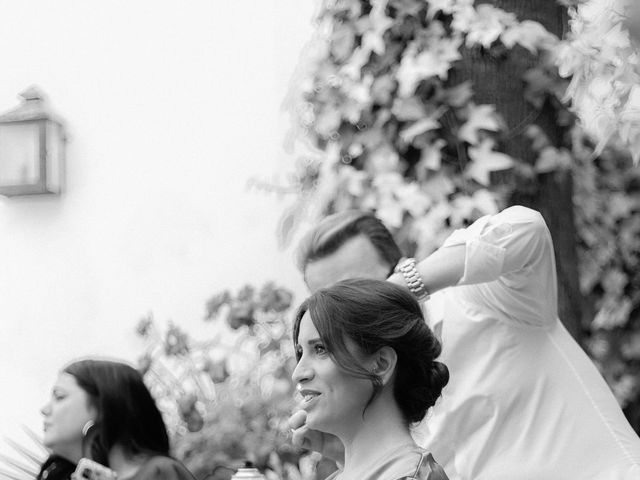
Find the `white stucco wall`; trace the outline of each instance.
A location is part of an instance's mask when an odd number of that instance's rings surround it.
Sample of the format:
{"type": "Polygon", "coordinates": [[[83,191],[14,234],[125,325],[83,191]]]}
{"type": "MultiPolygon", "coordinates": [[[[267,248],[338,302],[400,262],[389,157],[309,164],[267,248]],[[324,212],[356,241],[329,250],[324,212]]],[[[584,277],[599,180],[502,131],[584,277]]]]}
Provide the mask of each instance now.
{"type": "MultiPolygon", "coordinates": [[[[274,232],[282,205],[276,197],[246,190],[251,176],[270,178],[288,162],[281,146],[286,117],[278,110],[294,65],[311,28],[312,2],[296,0],[188,0],[113,0],[106,2],[75,0],[0,0],[0,113],[17,104],[16,94],[34,83],[44,88],[53,106],[67,121],[70,134],[68,149],[67,192],[63,197],[0,198],[0,435],[19,436],[20,423],[40,430],[39,407],[44,403],[58,369],[75,357],[96,354],[135,360],[141,344],[132,331],[138,318],[151,310],[160,322],[170,319],[185,326],[201,324],[206,298],[219,289],[276,279],[300,294],[304,292],[289,253],[278,251],[274,232]]],[[[0,452],[8,451],[0,438],[0,452]]]]}

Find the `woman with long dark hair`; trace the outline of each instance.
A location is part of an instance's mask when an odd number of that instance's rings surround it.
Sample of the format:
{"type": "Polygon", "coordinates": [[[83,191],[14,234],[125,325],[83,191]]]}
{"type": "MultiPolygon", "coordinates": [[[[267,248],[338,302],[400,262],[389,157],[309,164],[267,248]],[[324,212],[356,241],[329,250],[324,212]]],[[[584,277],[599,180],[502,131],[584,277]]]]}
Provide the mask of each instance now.
{"type": "Polygon", "coordinates": [[[344,463],[342,468],[327,479],[389,480],[412,479],[446,480],[447,476],[430,454],[417,446],[410,433],[410,426],[421,421],[439,397],[449,378],[447,367],[436,360],[442,347],[426,324],[419,304],[407,290],[386,281],[356,279],[346,280],[316,292],[300,306],[295,319],[293,337],[298,363],[292,376],[302,400],[301,407],[306,413],[306,427],[337,437],[344,445],[344,463]]]}
{"type": "Polygon", "coordinates": [[[53,388],[51,399],[42,409],[44,420],[44,443],[53,453],[43,466],[39,478],[43,480],[68,479],[82,457],[88,458],[114,471],[119,480],[145,480],[149,479],[192,480],[192,476],[182,464],[170,457],[169,440],[164,422],[155,402],[143,381],[142,376],[136,369],[124,363],[114,361],[86,359],[71,363],[61,371],[53,388]]]}

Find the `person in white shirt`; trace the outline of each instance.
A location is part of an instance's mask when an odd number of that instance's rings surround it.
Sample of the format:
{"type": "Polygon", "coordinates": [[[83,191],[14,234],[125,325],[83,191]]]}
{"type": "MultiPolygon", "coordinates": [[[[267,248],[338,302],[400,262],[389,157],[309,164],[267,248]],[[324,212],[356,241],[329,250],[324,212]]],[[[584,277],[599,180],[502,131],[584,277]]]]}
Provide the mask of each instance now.
{"type": "MultiPolygon", "coordinates": [[[[629,425],[611,391],[589,358],[566,330],[557,316],[557,288],[554,252],[550,234],[540,213],[517,205],[492,216],[484,216],[465,229],[455,231],[438,250],[417,264],[411,259],[403,259],[391,235],[371,213],[348,211],[327,217],[303,239],[299,249],[299,265],[311,292],[350,277],[382,278],[406,287],[426,303],[427,321],[443,341],[442,361],[450,367],[451,379],[429,417],[412,432],[418,444],[430,450],[452,479],[478,480],[583,479],[640,480],[640,439],[629,425]]],[[[320,451],[339,461],[339,444],[305,426],[305,412],[297,412],[290,417],[294,444],[320,451]]]]}

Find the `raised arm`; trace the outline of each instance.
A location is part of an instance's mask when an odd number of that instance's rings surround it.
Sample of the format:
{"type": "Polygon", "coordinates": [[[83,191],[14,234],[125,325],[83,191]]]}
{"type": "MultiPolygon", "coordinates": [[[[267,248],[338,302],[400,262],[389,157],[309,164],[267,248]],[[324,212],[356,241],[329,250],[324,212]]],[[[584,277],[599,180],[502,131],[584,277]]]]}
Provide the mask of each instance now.
{"type": "MultiPolygon", "coordinates": [[[[450,286],[479,284],[501,279],[500,287],[505,295],[516,295],[529,297],[532,313],[542,302],[555,308],[556,300],[556,286],[555,263],[551,238],[543,218],[537,211],[521,206],[510,207],[495,215],[482,217],[465,229],[457,230],[444,242],[443,246],[418,263],[416,267],[427,289],[431,293],[450,286]]],[[[400,285],[407,285],[401,274],[395,273],[389,280],[400,285]]],[[[552,316],[554,311],[547,309],[547,313],[552,316]]]]}

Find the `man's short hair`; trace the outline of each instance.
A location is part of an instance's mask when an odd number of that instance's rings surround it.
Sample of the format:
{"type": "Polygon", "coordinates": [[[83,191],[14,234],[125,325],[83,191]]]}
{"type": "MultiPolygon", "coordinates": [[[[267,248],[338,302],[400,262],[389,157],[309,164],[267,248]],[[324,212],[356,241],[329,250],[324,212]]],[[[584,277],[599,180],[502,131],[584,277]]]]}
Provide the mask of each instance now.
{"type": "Polygon", "coordinates": [[[298,268],[303,272],[308,264],[316,260],[322,259],[336,251],[349,240],[363,234],[371,242],[381,259],[387,263],[391,269],[402,259],[402,253],[389,231],[373,213],[357,210],[348,210],[325,217],[317,226],[307,233],[298,246],[297,257],[298,268]]]}

